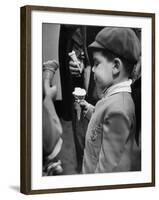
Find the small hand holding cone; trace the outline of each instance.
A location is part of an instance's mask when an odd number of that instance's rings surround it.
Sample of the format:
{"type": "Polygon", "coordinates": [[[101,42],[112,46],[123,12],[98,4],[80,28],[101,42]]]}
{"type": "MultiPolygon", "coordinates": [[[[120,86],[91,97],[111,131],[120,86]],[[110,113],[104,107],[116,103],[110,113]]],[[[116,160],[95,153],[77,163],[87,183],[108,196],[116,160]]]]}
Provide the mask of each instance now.
{"type": "Polygon", "coordinates": [[[81,103],[79,103],[82,109],[82,112],[84,116],[85,116],[88,111],[89,108],[91,104],[90,105],[87,101],[83,100],[81,101],[79,102],[81,103]]]}

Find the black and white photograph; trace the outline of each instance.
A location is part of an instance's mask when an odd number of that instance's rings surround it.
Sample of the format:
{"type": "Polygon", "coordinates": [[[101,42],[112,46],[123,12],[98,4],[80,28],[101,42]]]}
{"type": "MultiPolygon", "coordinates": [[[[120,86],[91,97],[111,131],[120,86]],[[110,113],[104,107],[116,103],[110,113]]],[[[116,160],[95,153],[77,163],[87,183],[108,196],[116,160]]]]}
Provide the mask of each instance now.
{"type": "Polygon", "coordinates": [[[154,111],[155,101],[155,95],[154,91],[155,85],[155,15],[151,13],[145,13],[99,10],[49,7],[41,6],[26,6],[21,8],[21,96],[22,100],[21,119],[21,193],[29,194],[99,190],[138,187],[149,187],[155,185],[155,115],[154,111]]]}
{"type": "Polygon", "coordinates": [[[142,54],[141,49],[141,28],[113,27],[59,24],[47,23],[42,23],[42,47],[43,99],[42,103],[43,111],[42,121],[43,129],[43,176],[82,174],[109,173],[139,171],[141,170],[141,91],[142,66],[141,61],[142,54]]]}

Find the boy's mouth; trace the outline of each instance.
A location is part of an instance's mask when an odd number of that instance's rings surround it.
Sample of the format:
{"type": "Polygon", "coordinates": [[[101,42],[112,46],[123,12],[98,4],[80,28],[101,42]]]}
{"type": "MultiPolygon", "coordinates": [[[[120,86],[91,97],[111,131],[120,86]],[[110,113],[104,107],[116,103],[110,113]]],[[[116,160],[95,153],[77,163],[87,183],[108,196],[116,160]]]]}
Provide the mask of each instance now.
{"type": "Polygon", "coordinates": [[[98,80],[96,76],[94,76],[94,81],[97,86],[98,84],[98,80]]]}

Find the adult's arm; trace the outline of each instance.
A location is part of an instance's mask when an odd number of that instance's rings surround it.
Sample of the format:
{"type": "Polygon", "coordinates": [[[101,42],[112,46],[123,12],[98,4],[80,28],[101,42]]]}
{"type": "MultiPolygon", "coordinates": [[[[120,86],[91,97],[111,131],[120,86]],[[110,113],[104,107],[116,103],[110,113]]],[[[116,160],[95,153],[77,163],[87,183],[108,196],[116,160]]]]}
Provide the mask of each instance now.
{"type": "Polygon", "coordinates": [[[56,111],[52,100],[51,97],[47,96],[46,96],[43,101],[43,136],[43,152],[44,156],[48,156],[53,150],[56,144],[60,138],[62,133],[62,127],[58,117],[56,113],[56,111]]]}

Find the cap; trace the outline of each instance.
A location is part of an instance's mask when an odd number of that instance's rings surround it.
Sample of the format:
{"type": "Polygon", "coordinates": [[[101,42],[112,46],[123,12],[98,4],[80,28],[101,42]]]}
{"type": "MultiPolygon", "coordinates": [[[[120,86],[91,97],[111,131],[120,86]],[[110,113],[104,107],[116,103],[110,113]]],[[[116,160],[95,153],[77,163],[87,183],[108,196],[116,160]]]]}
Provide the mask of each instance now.
{"type": "Polygon", "coordinates": [[[107,27],[103,29],[97,34],[97,35],[94,42],[88,46],[90,47],[88,48],[94,48],[103,49],[107,50],[116,55],[127,60],[129,62],[133,64],[136,64],[141,54],[141,46],[138,38],[133,30],[129,28],[121,28],[111,27],[107,27]]]}

